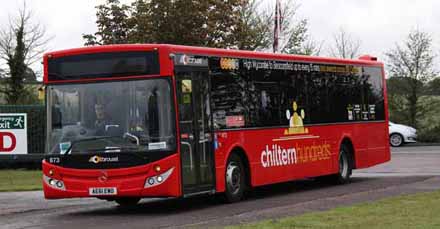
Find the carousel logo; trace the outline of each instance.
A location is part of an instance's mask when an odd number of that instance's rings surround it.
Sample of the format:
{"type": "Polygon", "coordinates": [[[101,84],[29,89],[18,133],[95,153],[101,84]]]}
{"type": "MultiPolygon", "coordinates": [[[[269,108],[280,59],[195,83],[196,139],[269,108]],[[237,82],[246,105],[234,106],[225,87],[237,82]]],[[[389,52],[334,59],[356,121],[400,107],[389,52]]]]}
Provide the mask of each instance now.
{"type": "Polygon", "coordinates": [[[96,155],[92,157],[89,160],[89,162],[96,164],[104,162],[118,162],[119,160],[119,158],[117,157],[101,157],[96,155]]]}

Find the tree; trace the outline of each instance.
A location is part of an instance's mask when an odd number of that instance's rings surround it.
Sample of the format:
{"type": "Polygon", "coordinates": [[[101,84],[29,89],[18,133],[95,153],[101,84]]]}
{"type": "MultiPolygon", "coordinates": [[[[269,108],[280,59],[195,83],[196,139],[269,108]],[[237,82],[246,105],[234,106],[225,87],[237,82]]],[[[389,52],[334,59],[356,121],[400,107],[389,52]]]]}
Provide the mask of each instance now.
{"type": "Polygon", "coordinates": [[[0,68],[0,79],[5,78],[6,77],[6,73],[5,70],[0,68]]]}
{"type": "Polygon", "coordinates": [[[308,32],[307,24],[307,20],[303,19],[290,30],[290,34],[288,34],[288,39],[286,45],[282,48],[282,53],[292,54],[309,55],[319,55],[321,50],[322,44],[317,44],[317,42],[312,39],[308,32]]]}
{"type": "Polygon", "coordinates": [[[394,77],[401,77],[406,79],[406,85],[400,89],[407,103],[408,108],[404,111],[408,114],[409,120],[409,124],[415,127],[419,126],[417,118],[423,115],[422,108],[419,103],[420,98],[425,84],[435,76],[434,63],[434,56],[432,48],[432,41],[431,36],[427,33],[419,30],[415,30],[410,32],[406,40],[401,44],[396,44],[395,48],[386,53],[388,60],[389,76],[394,77]]]}
{"type": "Polygon", "coordinates": [[[270,38],[272,33],[272,29],[270,26],[273,19],[270,14],[268,14],[265,12],[259,12],[258,9],[262,1],[251,0],[240,7],[239,16],[237,22],[236,29],[234,32],[233,37],[235,48],[241,50],[260,50],[268,48],[272,44],[270,38]]]}
{"type": "Polygon", "coordinates": [[[321,53],[322,48],[324,41],[317,42],[317,41],[309,37],[309,39],[305,41],[302,45],[302,49],[300,53],[298,54],[306,55],[310,55],[319,56],[321,53]]]}
{"type": "MultiPolygon", "coordinates": [[[[300,6],[293,0],[287,0],[281,2],[281,20],[282,30],[281,35],[283,42],[280,47],[281,53],[291,54],[310,55],[319,55],[321,47],[312,39],[308,32],[308,23],[307,19],[297,19],[297,12],[300,6]]],[[[270,25],[273,27],[274,20],[272,16],[270,25]]],[[[273,38],[271,41],[273,42],[273,38]]]]}
{"type": "MultiPolygon", "coordinates": [[[[235,48],[237,45],[237,41],[236,36],[239,25],[239,21],[241,20],[240,15],[242,8],[246,6],[249,2],[248,0],[213,0],[211,4],[206,4],[204,9],[207,9],[208,12],[206,28],[206,39],[203,35],[201,40],[206,40],[206,42],[203,42],[203,46],[221,48],[235,48]]],[[[209,2],[208,0],[203,2],[209,2]]],[[[206,27],[203,24],[202,27],[206,27]]]]}
{"type": "MultiPolygon", "coordinates": [[[[390,119],[394,122],[410,125],[408,112],[404,112],[409,108],[405,98],[406,92],[410,90],[410,83],[411,79],[406,77],[390,77],[387,81],[387,87],[388,103],[390,119]]],[[[423,85],[423,83],[419,81],[418,84],[423,85]]]]}
{"type": "Polygon", "coordinates": [[[426,92],[430,95],[440,96],[440,77],[438,77],[433,79],[427,83],[427,88],[426,92]]]}
{"type": "Polygon", "coordinates": [[[5,96],[7,103],[12,104],[16,104],[28,94],[24,87],[24,80],[31,81],[36,79],[35,74],[29,66],[37,61],[38,61],[45,48],[45,44],[49,41],[45,37],[46,32],[44,28],[41,24],[32,22],[32,13],[26,9],[26,5],[23,5],[23,8],[19,10],[19,13],[17,17],[10,20],[8,27],[0,30],[0,58],[4,60],[8,68],[6,71],[5,86],[0,90],[5,96]]]}
{"type": "Polygon", "coordinates": [[[349,59],[353,59],[359,56],[360,49],[361,45],[361,41],[359,39],[355,38],[351,35],[346,30],[341,27],[338,32],[333,35],[334,42],[334,46],[330,47],[330,55],[334,57],[349,59]]]}
{"type": "Polygon", "coordinates": [[[129,6],[123,4],[121,5],[119,0],[107,0],[106,4],[96,6],[97,11],[96,15],[97,19],[96,23],[98,27],[98,31],[94,35],[88,34],[84,34],[82,38],[86,40],[85,45],[96,45],[113,44],[128,43],[129,30],[131,29],[129,25],[129,6]]]}
{"type": "MultiPolygon", "coordinates": [[[[93,34],[84,34],[85,45],[96,45],[122,43],[163,43],[249,50],[268,50],[273,41],[272,31],[274,18],[272,11],[258,11],[261,0],[213,0],[207,1],[185,0],[137,0],[130,5],[121,4],[118,0],[108,0],[105,4],[96,6],[98,31],[93,34]]],[[[302,20],[297,25],[294,21],[296,14],[297,6],[293,0],[286,0],[283,6],[283,26],[286,30],[284,36],[288,39],[282,52],[289,53],[312,54],[315,49],[307,34],[307,20],[302,20]]]]}
{"type": "MultiPolygon", "coordinates": [[[[300,6],[295,0],[285,0],[280,2],[280,19],[279,44],[279,49],[281,53],[291,54],[312,55],[319,55],[321,47],[312,39],[308,32],[308,23],[307,19],[298,18],[297,13],[300,6]]],[[[260,12],[257,8],[255,3],[262,3],[262,1],[249,1],[247,9],[249,17],[240,17],[243,19],[250,18],[252,23],[248,23],[247,26],[249,39],[242,40],[247,42],[252,41],[259,46],[252,50],[267,50],[271,49],[274,42],[274,34],[275,19],[274,8],[272,7],[267,10],[260,12]]]]}
{"type": "Polygon", "coordinates": [[[125,43],[163,43],[193,45],[215,47],[228,47],[232,45],[231,33],[233,35],[241,4],[244,0],[214,0],[210,1],[178,0],[173,1],[163,0],[137,0],[129,6],[121,3],[117,0],[108,0],[105,4],[97,6],[97,19],[98,31],[94,34],[84,34],[83,37],[86,41],[86,45],[125,43]]]}

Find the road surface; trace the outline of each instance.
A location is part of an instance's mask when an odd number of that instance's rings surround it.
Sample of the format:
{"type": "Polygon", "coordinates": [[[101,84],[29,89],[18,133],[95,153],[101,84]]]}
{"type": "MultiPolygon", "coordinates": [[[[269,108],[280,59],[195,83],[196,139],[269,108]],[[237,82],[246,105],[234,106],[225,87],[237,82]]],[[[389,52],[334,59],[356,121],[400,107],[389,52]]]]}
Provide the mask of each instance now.
{"type": "Polygon", "coordinates": [[[80,199],[47,201],[43,199],[42,192],[22,192],[0,193],[0,228],[60,228],[64,229],[73,228],[117,228],[198,227],[221,226],[252,222],[259,220],[302,214],[307,212],[325,210],[336,207],[377,200],[396,195],[438,190],[440,189],[440,146],[428,146],[422,147],[408,146],[392,150],[392,160],[388,163],[367,169],[354,171],[352,184],[344,185],[330,185],[311,180],[298,181],[262,187],[255,189],[246,200],[236,204],[222,204],[213,197],[202,197],[187,199],[167,199],[143,200],[138,207],[128,210],[118,208],[114,203],[93,199],[80,199]]]}

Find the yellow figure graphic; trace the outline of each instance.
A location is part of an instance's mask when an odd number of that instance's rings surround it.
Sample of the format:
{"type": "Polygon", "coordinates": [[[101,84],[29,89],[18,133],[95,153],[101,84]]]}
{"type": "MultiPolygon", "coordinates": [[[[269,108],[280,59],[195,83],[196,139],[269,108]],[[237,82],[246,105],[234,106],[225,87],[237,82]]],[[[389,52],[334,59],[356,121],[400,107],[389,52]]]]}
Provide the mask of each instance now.
{"type": "Polygon", "coordinates": [[[293,114],[291,115],[289,110],[286,111],[286,114],[287,118],[290,122],[289,129],[285,130],[285,134],[287,135],[294,134],[304,134],[308,133],[308,129],[303,127],[303,120],[305,117],[305,113],[303,109],[302,108],[300,112],[301,116],[297,113],[298,107],[296,102],[294,101],[292,106],[293,110],[293,114]]]}

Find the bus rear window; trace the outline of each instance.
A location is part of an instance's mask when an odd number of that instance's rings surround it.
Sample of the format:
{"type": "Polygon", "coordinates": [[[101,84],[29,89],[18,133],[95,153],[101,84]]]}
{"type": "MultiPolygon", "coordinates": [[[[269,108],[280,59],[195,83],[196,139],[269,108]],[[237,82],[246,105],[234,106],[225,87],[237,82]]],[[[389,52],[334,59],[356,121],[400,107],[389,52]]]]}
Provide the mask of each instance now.
{"type": "Polygon", "coordinates": [[[152,75],[159,74],[159,67],[158,52],[112,52],[110,53],[100,53],[76,55],[50,59],[48,61],[48,77],[49,81],[56,80],[70,80],[92,78],[117,77],[144,75],[152,75]]]}

